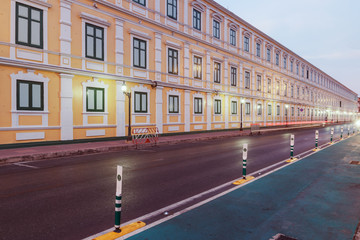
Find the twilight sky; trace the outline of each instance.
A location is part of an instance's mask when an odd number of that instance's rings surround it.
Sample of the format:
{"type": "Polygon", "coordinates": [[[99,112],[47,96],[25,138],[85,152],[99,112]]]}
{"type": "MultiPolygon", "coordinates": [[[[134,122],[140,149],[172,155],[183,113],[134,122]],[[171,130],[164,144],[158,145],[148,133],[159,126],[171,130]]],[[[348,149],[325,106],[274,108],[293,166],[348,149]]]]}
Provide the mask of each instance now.
{"type": "Polygon", "coordinates": [[[289,0],[214,0],[269,36],[311,63],[323,71],[355,92],[360,96],[360,4],[360,0],[303,0],[299,1],[289,0]]]}

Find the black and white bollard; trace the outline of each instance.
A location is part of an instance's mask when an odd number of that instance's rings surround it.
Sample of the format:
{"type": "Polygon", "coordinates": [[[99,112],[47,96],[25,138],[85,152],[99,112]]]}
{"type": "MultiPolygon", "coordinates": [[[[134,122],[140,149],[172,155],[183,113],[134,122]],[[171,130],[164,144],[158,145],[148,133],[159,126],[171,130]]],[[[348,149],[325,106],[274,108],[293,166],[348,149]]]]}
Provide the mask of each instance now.
{"type": "Polygon", "coordinates": [[[291,135],[290,138],[290,160],[293,160],[294,158],[294,135],[291,135]]]}
{"type": "Polygon", "coordinates": [[[120,226],[121,216],[121,209],[122,201],[121,203],[122,197],[122,170],[123,172],[122,166],[117,166],[116,186],[116,191],[115,210],[115,228],[114,232],[121,232],[120,226]]]}
{"type": "Polygon", "coordinates": [[[334,128],[331,128],[331,135],[330,144],[333,144],[333,140],[334,128]]]}
{"type": "Polygon", "coordinates": [[[248,145],[249,144],[245,143],[243,145],[243,179],[246,179],[246,171],[247,159],[248,145]]]}
{"type": "Polygon", "coordinates": [[[348,132],[348,138],[350,134],[350,126],[349,124],[347,128],[348,132]]]}
{"type": "Polygon", "coordinates": [[[316,130],[315,135],[315,150],[314,148],[315,151],[318,150],[318,144],[319,132],[320,131],[316,130]]]}

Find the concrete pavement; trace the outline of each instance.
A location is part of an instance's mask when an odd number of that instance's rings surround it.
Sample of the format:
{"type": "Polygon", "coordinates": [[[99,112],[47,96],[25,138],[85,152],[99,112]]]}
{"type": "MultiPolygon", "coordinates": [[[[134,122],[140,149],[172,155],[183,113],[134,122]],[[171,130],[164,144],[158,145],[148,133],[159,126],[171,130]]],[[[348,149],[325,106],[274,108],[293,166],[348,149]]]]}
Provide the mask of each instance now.
{"type": "Polygon", "coordinates": [[[349,164],[353,161],[360,161],[360,135],[356,135],[309,156],[237,189],[227,194],[190,211],[174,217],[169,215],[166,221],[129,238],[131,240],[163,240],[168,239],[175,240],[179,239],[196,240],[206,239],[239,240],[264,240],[271,239],[280,233],[292,238],[306,240],[335,240],[356,239],[354,236],[360,217],[360,165],[349,164]]]}

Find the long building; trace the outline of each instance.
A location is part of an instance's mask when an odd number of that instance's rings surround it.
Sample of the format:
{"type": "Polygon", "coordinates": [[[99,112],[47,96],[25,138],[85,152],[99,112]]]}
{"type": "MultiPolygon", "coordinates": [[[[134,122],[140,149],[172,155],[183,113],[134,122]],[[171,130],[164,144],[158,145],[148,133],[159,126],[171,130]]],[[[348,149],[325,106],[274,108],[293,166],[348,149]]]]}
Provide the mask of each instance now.
{"type": "Polygon", "coordinates": [[[227,129],[235,129],[257,123],[263,126],[290,122],[319,121],[349,121],[353,119],[357,110],[357,94],[284,46],[245,21],[213,0],[21,0],[3,0],[0,12],[0,113],[0,144],[18,144],[45,141],[58,141],[101,138],[127,137],[129,117],[133,128],[157,127],[160,133],[170,133],[227,129]]]}

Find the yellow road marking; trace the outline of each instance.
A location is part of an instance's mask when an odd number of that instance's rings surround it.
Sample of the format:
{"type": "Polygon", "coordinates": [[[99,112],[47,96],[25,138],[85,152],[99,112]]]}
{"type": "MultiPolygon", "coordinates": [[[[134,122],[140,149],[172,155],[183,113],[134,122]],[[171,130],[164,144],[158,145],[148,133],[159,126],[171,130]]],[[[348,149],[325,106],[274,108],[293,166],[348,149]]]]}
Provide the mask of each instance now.
{"type": "Polygon", "coordinates": [[[138,221],[125,226],[121,227],[121,232],[118,233],[114,232],[110,232],[95,238],[92,240],[114,240],[118,238],[134,231],[146,225],[145,222],[139,221],[138,221]]]}
{"type": "Polygon", "coordinates": [[[294,159],[289,159],[285,161],[288,163],[290,163],[298,160],[298,158],[292,158],[294,159]]]}
{"type": "Polygon", "coordinates": [[[251,176],[247,176],[246,179],[241,179],[232,183],[235,185],[240,185],[245,183],[255,178],[256,177],[251,176]]]}

